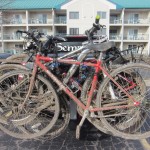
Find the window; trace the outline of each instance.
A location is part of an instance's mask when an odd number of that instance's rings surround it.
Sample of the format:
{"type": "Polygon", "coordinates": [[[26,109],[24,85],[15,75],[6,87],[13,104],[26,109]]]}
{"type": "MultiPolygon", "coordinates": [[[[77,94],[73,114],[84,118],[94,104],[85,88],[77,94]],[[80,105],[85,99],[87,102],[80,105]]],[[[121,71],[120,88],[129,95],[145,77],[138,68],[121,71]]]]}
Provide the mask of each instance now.
{"type": "Polygon", "coordinates": [[[66,16],[62,15],[58,15],[60,16],[56,16],[55,21],[55,23],[59,23],[64,24],[66,23],[66,16]]]}
{"type": "Polygon", "coordinates": [[[122,23],[119,15],[111,15],[110,18],[110,23],[115,24],[122,23]]]}
{"type": "Polygon", "coordinates": [[[114,34],[113,35],[115,34],[116,36],[117,32],[117,29],[112,29],[111,31],[110,29],[110,34],[114,34]]]}
{"type": "Polygon", "coordinates": [[[137,35],[138,33],[138,29],[129,29],[129,33],[128,31],[129,35],[137,35]]]}
{"type": "Polygon", "coordinates": [[[116,40],[120,38],[120,36],[118,34],[117,29],[111,29],[110,31],[110,35],[109,35],[111,40],[116,40]]]}
{"type": "Polygon", "coordinates": [[[15,48],[18,49],[23,49],[23,45],[21,44],[15,44],[15,48]]]}
{"type": "Polygon", "coordinates": [[[106,19],[106,12],[100,11],[99,12],[98,10],[97,15],[99,15],[101,19],[106,19]]]}
{"type": "Polygon", "coordinates": [[[46,24],[47,22],[47,14],[39,14],[38,17],[38,22],[36,23],[41,23],[46,24]]]}
{"type": "Polygon", "coordinates": [[[136,40],[138,36],[138,29],[129,29],[128,34],[128,38],[131,40],[136,40]]]}
{"type": "Polygon", "coordinates": [[[15,52],[13,53],[17,53],[21,54],[23,51],[23,45],[21,44],[15,44],[15,52]]]}
{"type": "Polygon", "coordinates": [[[22,37],[22,33],[18,32],[14,32],[13,35],[13,39],[20,39],[22,37]]]}
{"type": "Polygon", "coordinates": [[[128,49],[132,49],[132,51],[133,53],[137,53],[137,45],[128,45],[128,49]]]}
{"type": "Polygon", "coordinates": [[[11,21],[11,23],[16,24],[21,24],[22,22],[22,15],[18,14],[14,14],[16,15],[13,15],[13,17],[11,21]]]}
{"type": "Polygon", "coordinates": [[[139,14],[130,14],[129,17],[128,23],[139,23],[139,14]]]}
{"type": "Polygon", "coordinates": [[[79,19],[79,12],[69,12],[69,19],[79,19]]]}
{"type": "Polygon", "coordinates": [[[73,35],[78,35],[79,33],[79,28],[70,28],[70,34],[73,35]]]}

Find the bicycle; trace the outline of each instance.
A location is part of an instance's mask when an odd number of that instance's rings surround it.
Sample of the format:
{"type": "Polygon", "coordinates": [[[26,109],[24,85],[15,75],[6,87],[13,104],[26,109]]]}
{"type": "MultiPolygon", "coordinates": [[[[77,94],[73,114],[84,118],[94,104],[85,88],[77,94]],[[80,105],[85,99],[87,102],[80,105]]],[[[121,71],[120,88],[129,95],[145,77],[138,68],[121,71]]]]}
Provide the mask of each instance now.
{"type": "MultiPolygon", "coordinates": [[[[112,72],[110,76],[109,74],[101,64],[102,57],[102,53],[101,53],[96,63],[94,63],[82,62],[69,59],[65,59],[63,58],[57,59],[57,62],[62,63],[72,64],[79,65],[84,65],[88,66],[93,67],[95,68],[95,72],[92,84],[91,86],[89,98],[88,98],[86,107],[77,97],[76,98],[70,88],[66,86],[68,78],[70,78],[73,74],[75,70],[72,69],[72,66],[71,68],[65,78],[64,77],[63,82],[62,82],[45,67],[40,61],[41,60],[45,62],[51,62],[55,60],[56,61],[55,59],[47,57],[41,56],[39,55],[41,54],[37,54],[34,67],[32,76],[30,82],[29,90],[27,95],[25,99],[21,105],[22,108],[26,102],[27,101],[30,94],[31,91],[32,93],[33,86],[32,82],[33,82],[36,75],[37,67],[38,66],[51,78],[53,82],[55,82],[58,86],[59,87],[58,91],[63,91],[77,103],[84,111],[83,117],[79,125],[77,128],[76,135],[79,139],[79,135],[80,129],[86,117],[87,117],[89,112],[91,112],[91,116],[90,117],[94,116],[93,112],[96,111],[100,112],[112,110],[116,109],[120,109],[140,106],[140,102],[135,100],[134,97],[134,93],[129,93],[121,87],[121,85],[115,81],[117,79],[113,79],[111,75],[117,74],[119,77],[122,73],[126,74],[121,76],[123,77],[122,78],[129,84],[122,85],[123,86],[130,84],[126,81],[129,77],[125,75],[129,75],[128,71],[123,71],[126,69],[131,68],[131,77],[134,79],[132,74],[134,69],[140,67],[141,70],[141,66],[147,68],[147,71],[150,67],[148,65],[142,64],[132,64],[125,66],[122,70],[122,68],[117,69],[119,70],[112,72]],[[98,74],[100,70],[107,76],[108,76],[104,81],[105,84],[98,90],[101,91],[108,83],[108,88],[110,81],[118,86],[116,86],[126,97],[129,97],[129,100],[134,103],[118,106],[109,106],[109,102],[104,108],[93,108],[90,105],[91,100],[93,92],[96,86],[97,78],[97,72],[98,74]],[[71,71],[70,70],[73,70],[73,72],[71,71]],[[133,94],[133,96],[131,95],[130,94],[133,94]]],[[[111,45],[105,44],[107,43],[101,44],[94,44],[94,45],[90,43],[87,47],[90,51],[90,52],[95,50],[96,51],[101,49],[104,51],[106,51],[109,49],[108,46],[111,47],[113,46],[109,43],[111,45]],[[106,47],[103,50],[102,48],[106,47]]],[[[20,71],[16,71],[8,74],[7,75],[11,77],[14,76],[18,77],[23,74],[28,78],[31,74],[32,73],[20,71]]],[[[113,130],[111,126],[111,130],[109,128],[104,115],[101,113],[103,115],[102,120],[102,121],[105,126],[106,123],[107,131],[110,131],[115,135],[114,128],[113,130]]],[[[119,103],[113,103],[113,105],[116,105],[123,104],[127,103],[127,100],[119,103]]],[[[6,79],[7,80],[8,76],[7,78],[1,77],[1,82],[6,79]]],[[[137,135],[132,135],[132,138],[137,138],[137,135]]],[[[123,132],[119,131],[121,132],[117,131],[117,136],[119,136],[118,132],[121,134],[123,132]]],[[[99,94],[101,92],[98,92],[98,98],[99,97],[103,94],[99,94]]],[[[143,137],[149,136],[149,132],[148,135],[144,135],[140,136],[143,137]]],[[[135,84],[133,88],[128,88],[128,90],[132,90],[135,86],[135,84]]],[[[99,106],[102,104],[97,100],[100,104],[96,104],[99,106]]],[[[125,115],[125,113],[121,113],[121,115],[125,115]]],[[[45,130],[42,134],[46,133],[46,131],[45,130]]],[[[119,127],[115,130],[120,129],[119,127]]],[[[123,137],[126,138],[125,134],[123,137]]],[[[143,84],[143,79],[141,84],[143,84]]],[[[140,92],[142,91],[141,89],[140,92]]],[[[131,134],[130,132],[129,135],[131,134]]]]}

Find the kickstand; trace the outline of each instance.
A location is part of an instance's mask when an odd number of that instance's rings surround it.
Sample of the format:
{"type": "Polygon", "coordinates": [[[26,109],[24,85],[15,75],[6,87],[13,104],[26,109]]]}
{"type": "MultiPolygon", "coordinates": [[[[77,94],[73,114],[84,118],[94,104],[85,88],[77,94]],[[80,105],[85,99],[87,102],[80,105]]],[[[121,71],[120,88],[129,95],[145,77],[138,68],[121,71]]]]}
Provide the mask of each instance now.
{"type": "Polygon", "coordinates": [[[76,131],[76,139],[79,139],[80,137],[80,131],[83,124],[85,120],[89,114],[89,110],[85,110],[82,118],[79,124],[78,126],[77,124],[76,131]]]}

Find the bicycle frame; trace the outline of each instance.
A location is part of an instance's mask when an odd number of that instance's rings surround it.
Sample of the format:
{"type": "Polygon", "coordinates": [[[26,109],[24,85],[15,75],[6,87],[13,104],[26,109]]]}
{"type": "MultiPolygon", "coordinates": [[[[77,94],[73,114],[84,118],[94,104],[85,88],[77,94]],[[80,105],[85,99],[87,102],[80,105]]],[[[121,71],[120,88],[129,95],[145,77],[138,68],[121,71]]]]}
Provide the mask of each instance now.
{"type": "Polygon", "coordinates": [[[91,88],[88,96],[87,103],[85,106],[72,92],[68,87],[66,84],[64,84],[53,74],[51,72],[45,65],[41,63],[41,61],[48,62],[53,62],[54,60],[54,59],[50,57],[46,57],[42,56],[39,54],[37,54],[35,59],[35,63],[33,68],[32,75],[31,79],[28,93],[25,100],[23,104],[25,104],[25,103],[29,96],[32,91],[32,89],[37,71],[37,69],[38,67],[42,69],[59,87],[61,91],[62,89],[70,98],[76,102],[78,106],[79,106],[84,110],[88,110],[91,112],[107,110],[115,109],[119,109],[123,108],[139,106],[140,104],[141,103],[137,101],[124,89],[111,77],[104,67],[102,67],[101,55],[100,54],[98,61],[97,59],[97,63],[81,62],[77,61],[73,59],[58,59],[57,61],[60,63],[71,64],[80,65],[84,65],[94,67],[95,69],[94,77],[93,78],[91,88]],[[102,71],[107,77],[111,79],[112,82],[123,92],[133,101],[133,104],[128,105],[114,106],[110,106],[98,108],[99,107],[93,108],[91,108],[90,105],[92,100],[92,96],[95,89],[96,89],[96,85],[98,81],[98,77],[97,75],[99,71],[102,71]]]}

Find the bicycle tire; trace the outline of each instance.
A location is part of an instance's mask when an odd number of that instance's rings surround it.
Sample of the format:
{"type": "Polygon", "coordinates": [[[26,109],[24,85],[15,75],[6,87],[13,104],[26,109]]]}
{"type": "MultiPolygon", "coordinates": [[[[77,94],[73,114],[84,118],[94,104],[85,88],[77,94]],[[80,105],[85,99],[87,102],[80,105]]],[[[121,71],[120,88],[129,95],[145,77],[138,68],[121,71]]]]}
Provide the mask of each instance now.
{"type": "MultiPolygon", "coordinates": [[[[123,57],[124,59],[129,61],[130,62],[139,63],[143,63],[150,64],[150,57],[145,55],[146,54],[133,54],[133,56],[130,54],[125,54],[127,55],[123,55],[123,57]]],[[[114,60],[115,64],[117,63],[118,64],[120,57],[119,57],[114,60]]]]}
{"type": "MultiPolygon", "coordinates": [[[[58,97],[51,83],[46,79],[39,75],[38,74],[36,79],[37,79],[42,83],[44,83],[48,91],[52,91],[51,92],[54,98],[54,102],[55,104],[54,108],[53,108],[55,112],[52,119],[48,125],[41,131],[36,133],[37,132],[32,133],[33,131],[29,134],[27,130],[22,126],[24,125],[18,126],[17,127],[17,132],[18,132],[18,128],[24,133],[18,133],[14,133],[14,129],[12,131],[8,130],[15,127],[13,123],[13,127],[8,128],[9,125],[12,125],[12,123],[8,124],[7,128],[6,125],[2,124],[0,124],[0,129],[11,136],[16,137],[14,138],[29,139],[36,138],[45,134],[52,128],[56,122],[58,118],[60,110],[59,101],[58,97]]],[[[0,87],[2,87],[2,82],[6,80],[5,79],[7,80],[13,76],[17,76],[21,74],[22,75],[23,73],[24,77],[26,75],[27,77],[31,76],[31,73],[28,71],[18,71],[19,70],[15,71],[9,72],[0,77],[0,82],[1,86],[0,87]]],[[[42,115],[44,114],[41,109],[38,115],[42,115]],[[42,114],[39,114],[41,113],[42,111],[42,114]]],[[[29,123],[30,125],[32,121],[35,121],[35,117],[34,120],[30,120],[29,123]]],[[[43,109],[49,108],[48,107],[46,104],[46,108],[43,109]]],[[[10,119],[13,120],[10,117],[9,121],[10,123],[10,119]]],[[[16,107],[19,107],[19,103],[18,106],[16,107]]],[[[28,125],[26,124],[25,124],[26,126],[28,125]]],[[[29,79],[28,81],[30,82],[29,79]]],[[[12,109],[11,111],[13,112],[12,109]]],[[[1,89],[2,91],[2,88],[1,89]]],[[[49,102],[49,99],[48,100],[49,102]]],[[[2,102],[1,103],[2,105],[2,102]]],[[[45,104],[44,105],[45,107],[45,104]]],[[[40,109],[40,106],[39,107],[40,109]]]]}
{"type": "Polygon", "coordinates": [[[26,67],[19,64],[1,64],[0,67],[0,76],[10,71],[15,70],[19,70],[17,69],[22,70],[28,70],[28,68],[26,68],[26,67]]]}
{"type": "MultiPolygon", "coordinates": [[[[118,109],[112,109],[112,112],[108,110],[99,111],[99,115],[101,116],[101,120],[104,126],[115,136],[116,136],[127,139],[134,139],[134,140],[146,138],[150,137],[150,127],[148,122],[147,121],[149,116],[148,113],[150,113],[148,109],[147,111],[148,99],[149,95],[145,95],[147,94],[145,90],[143,90],[143,93],[139,93],[138,89],[136,94],[136,91],[135,93],[134,88],[129,91],[132,96],[136,98],[141,104],[141,105],[137,107],[133,107],[118,109]],[[122,130],[120,126],[125,127],[128,125],[128,122],[131,122],[128,127],[127,130],[122,130]],[[140,118],[134,120],[135,117],[138,117],[135,115],[140,115],[140,118]],[[117,112],[121,114],[123,114],[118,117],[117,116],[117,112]],[[120,127],[118,129],[118,125],[119,123],[120,127]],[[145,127],[147,123],[147,127],[145,129],[145,127]],[[145,130],[147,131],[143,131],[143,127],[145,130]],[[130,114],[127,113],[130,111],[130,114]]],[[[142,87],[148,86],[145,88],[149,88],[147,80],[150,74],[143,73],[142,71],[150,71],[150,66],[146,64],[140,63],[135,63],[131,64],[125,65],[115,70],[110,74],[115,80],[117,82],[120,84],[124,85],[124,89],[127,84],[122,82],[120,77],[119,79],[120,74],[123,74],[130,70],[132,73],[134,69],[134,74],[133,77],[137,74],[141,73],[142,81],[140,86],[139,82],[137,88],[141,88],[141,92],[142,91],[142,87]]],[[[116,105],[115,104],[115,100],[120,101],[116,99],[111,99],[110,98],[109,84],[112,83],[108,77],[106,78],[105,78],[100,88],[99,88],[96,100],[97,106],[103,108],[104,105],[115,106],[120,106],[120,105],[116,103],[116,105]],[[109,100],[109,98],[110,99],[110,103],[109,100]]],[[[131,101],[124,96],[124,98],[120,104],[122,103],[126,103],[130,105],[131,101]]],[[[119,91],[116,87],[116,91],[115,88],[116,85],[114,85],[114,92],[117,96],[119,93],[119,91]]],[[[128,76],[125,77],[128,78],[128,76]]]]}
{"type": "MultiPolygon", "coordinates": [[[[47,133],[46,133],[42,139],[45,138],[43,139],[47,139],[51,140],[57,137],[65,131],[69,123],[70,119],[70,112],[68,106],[67,99],[66,101],[64,97],[60,102],[61,106],[60,104],[60,113],[61,117],[62,121],[61,119],[61,123],[60,125],[59,123],[59,128],[58,125],[58,124],[56,121],[57,127],[57,128],[53,127],[55,128],[51,130],[47,133]]],[[[20,69],[25,70],[27,70],[27,68],[21,65],[15,64],[3,64],[1,65],[0,66],[0,73],[3,73],[1,72],[5,73],[9,71],[20,69]]],[[[60,120],[58,117],[59,122],[60,123],[60,120]]]]}
{"type": "MultiPolygon", "coordinates": [[[[141,62],[145,63],[150,64],[150,58],[147,56],[146,55],[134,54],[133,58],[131,55],[132,54],[126,54],[128,55],[124,55],[123,57],[130,62],[141,62]]],[[[87,96],[87,92],[89,88],[89,85],[91,85],[92,79],[91,75],[90,77],[87,78],[84,83],[82,88],[81,95],[81,101],[85,104],[86,104],[86,100],[85,102],[87,96]]],[[[100,119],[101,118],[92,118],[88,117],[87,119],[98,129],[103,132],[107,134],[111,134],[111,132],[110,132],[105,128],[100,119]]],[[[83,115],[83,111],[77,106],[78,113],[82,116],[83,115]]],[[[123,65],[119,65],[119,64],[117,65],[113,65],[113,69],[114,67],[115,69],[123,65]]],[[[120,61],[117,61],[117,59],[121,59],[119,58],[116,59],[117,64],[120,61]]],[[[113,71],[112,69],[111,71],[113,71]]]]}
{"type": "Polygon", "coordinates": [[[16,54],[11,56],[7,58],[7,60],[11,60],[15,61],[15,59],[17,63],[22,63],[24,59],[28,57],[28,54],[24,53],[20,54],[16,54]]]}
{"type": "MultiPolygon", "coordinates": [[[[95,118],[90,118],[89,116],[88,120],[97,128],[101,131],[107,134],[111,134],[111,132],[107,130],[103,124],[102,123],[100,119],[97,114],[96,113],[95,118]],[[96,116],[96,114],[97,115],[97,119],[96,116]]],[[[91,75],[90,77],[88,77],[84,83],[83,88],[82,86],[81,97],[81,101],[85,104],[86,104],[87,96],[88,98],[87,91],[89,91],[90,86],[88,85],[91,85],[92,79],[91,75]]],[[[91,105],[93,108],[96,107],[96,103],[95,105],[96,99],[95,101],[96,97],[95,99],[97,92],[97,90],[94,90],[94,96],[93,94],[91,105]]],[[[98,90],[98,86],[99,88],[101,81],[102,83],[102,79],[100,79],[99,81],[98,79],[97,88],[98,90]]],[[[83,111],[78,107],[78,111],[79,113],[83,114],[83,111]],[[82,111],[82,113],[80,112],[82,111]]],[[[144,91],[146,91],[146,87],[144,85],[142,89],[144,91]]],[[[138,118],[134,119],[134,123],[136,121],[139,121],[137,120],[141,118],[136,117],[138,118]]],[[[127,126],[126,129],[124,126],[124,130],[127,130],[127,126]]],[[[138,78],[141,78],[141,80],[143,79],[139,76],[138,78]]],[[[120,127],[122,126],[118,126],[118,128],[120,127]]],[[[133,125],[133,122],[132,123],[133,125]]],[[[131,126],[131,123],[130,124],[131,126]]],[[[129,124],[128,125],[129,127],[129,124]]]]}
{"type": "Polygon", "coordinates": [[[60,102],[60,114],[58,119],[53,128],[43,136],[42,136],[37,139],[42,140],[51,140],[58,137],[59,136],[65,131],[68,126],[68,125],[70,121],[70,111],[68,101],[63,95],[61,95],[60,102]]]}

